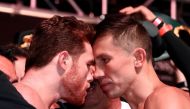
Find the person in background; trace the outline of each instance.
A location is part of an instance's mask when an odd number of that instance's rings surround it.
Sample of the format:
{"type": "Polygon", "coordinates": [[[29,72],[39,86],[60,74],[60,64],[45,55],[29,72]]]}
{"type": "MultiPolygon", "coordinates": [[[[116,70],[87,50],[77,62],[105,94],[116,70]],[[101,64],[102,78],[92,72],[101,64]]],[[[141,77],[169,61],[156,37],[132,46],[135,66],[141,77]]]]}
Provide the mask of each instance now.
{"type": "Polygon", "coordinates": [[[91,86],[85,99],[84,105],[83,103],[81,106],[75,106],[71,104],[68,104],[64,103],[64,104],[60,102],[57,104],[61,104],[60,105],[59,109],[131,109],[129,105],[125,101],[121,101],[120,98],[111,99],[109,98],[103,93],[97,80],[93,80],[95,81],[91,82],[91,86]]]}
{"type": "Polygon", "coordinates": [[[176,71],[177,69],[175,65],[174,67],[173,63],[172,65],[169,58],[167,59],[165,59],[154,61],[153,64],[154,69],[158,76],[160,80],[166,84],[173,86],[175,86],[177,84],[176,77],[177,77],[176,74],[177,73],[176,71]]]}
{"type": "Polygon", "coordinates": [[[10,44],[2,46],[0,48],[0,56],[1,54],[0,60],[1,66],[0,66],[3,71],[4,72],[6,73],[10,81],[13,82],[18,81],[24,76],[25,72],[24,69],[25,71],[25,63],[26,59],[28,56],[28,55],[27,51],[14,44],[10,44]]]}
{"type": "Polygon", "coordinates": [[[16,60],[15,56],[13,56],[11,52],[3,49],[1,47],[0,50],[0,70],[6,75],[10,82],[12,82],[16,80],[17,80],[16,69],[15,71],[14,64],[15,59],[16,60]]]}
{"type": "MultiPolygon", "coordinates": [[[[26,59],[28,56],[28,52],[27,50],[20,47],[19,46],[19,45],[12,44],[8,44],[0,47],[1,50],[5,51],[4,56],[5,56],[11,60],[12,60],[12,62],[14,66],[15,72],[13,73],[12,71],[12,75],[15,75],[13,76],[9,76],[11,80],[15,80],[12,82],[20,81],[23,77],[25,74],[25,65],[26,59]]],[[[3,64],[6,65],[8,64],[3,64]]]]}
{"type": "Polygon", "coordinates": [[[165,58],[158,60],[154,62],[153,63],[154,68],[160,79],[160,80],[169,85],[175,86],[184,90],[188,92],[187,82],[185,77],[182,72],[178,69],[172,60],[172,58],[171,60],[168,56],[167,58],[165,58]]]}
{"type": "Polygon", "coordinates": [[[13,55],[11,50],[4,49],[0,48],[0,88],[0,108],[3,109],[35,109],[35,108],[25,101],[23,97],[18,93],[16,89],[12,84],[12,82],[17,81],[17,77],[15,68],[14,63],[14,62],[16,59],[14,55],[13,55]]]}
{"type": "Polygon", "coordinates": [[[100,86],[104,93],[110,98],[124,97],[129,104],[132,109],[188,109],[190,106],[190,100],[189,96],[185,92],[178,88],[167,85],[160,81],[153,67],[152,62],[152,46],[149,34],[147,32],[140,22],[141,18],[142,17],[140,13],[130,15],[122,14],[115,14],[106,16],[104,20],[97,25],[96,29],[96,33],[95,40],[93,46],[94,55],[96,64],[96,70],[94,76],[95,80],[96,78],[100,82],[100,86]]]}
{"type": "Polygon", "coordinates": [[[92,84],[92,86],[90,90],[89,90],[85,100],[85,103],[79,108],[82,109],[130,109],[130,106],[125,102],[120,100],[120,98],[111,99],[106,96],[102,91],[100,87],[100,86],[97,81],[94,81],[92,84]]]}
{"type": "Polygon", "coordinates": [[[100,86],[97,81],[94,81],[92,84],[92,86],[88,92],[88,93],[86,97],[85,102],[79,109],[130,109],[130,106],[125,102],[120,100],[120,98],[111,99],[106,96],[102,91],[100,87],[100,86]]]}

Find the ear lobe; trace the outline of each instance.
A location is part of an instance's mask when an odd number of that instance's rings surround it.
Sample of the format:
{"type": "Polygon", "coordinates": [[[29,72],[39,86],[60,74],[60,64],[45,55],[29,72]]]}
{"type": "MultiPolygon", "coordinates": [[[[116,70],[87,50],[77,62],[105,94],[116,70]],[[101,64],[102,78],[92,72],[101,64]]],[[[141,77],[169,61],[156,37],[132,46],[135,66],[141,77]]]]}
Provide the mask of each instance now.
{"type": "Polygon", "coordinates": [[[67,51],[61,51],[63,52],[59,53],[58,63],[60,67],[66,71],[70,69],[73,63],[72,60],[72,58],[67,51]]]}
{"type": "Polygon", "coordinates": [[[133,53],[135,58],[134,65],[136,67],[142,67],[143,64],[146,59],[146,54],[145,50],[141,48],[136,48],[138,49],[135,49],[133,53]]]}

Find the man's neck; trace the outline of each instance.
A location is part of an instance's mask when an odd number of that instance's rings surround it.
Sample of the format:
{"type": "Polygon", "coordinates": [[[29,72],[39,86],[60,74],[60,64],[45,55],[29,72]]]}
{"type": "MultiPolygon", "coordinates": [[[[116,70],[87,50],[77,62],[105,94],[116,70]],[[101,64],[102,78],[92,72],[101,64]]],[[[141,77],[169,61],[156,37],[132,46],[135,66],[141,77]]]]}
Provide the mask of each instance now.
{"type": "Polygon", "coordinates": [[[156,74],[154,70],[151,66],[148,66],[144,69],[142,69],[140,70],[144,72],[139,72],[139,73],[135,80],[134,81],[127,90],[125,94],[124,93],[124,98],[125,98],[132,108],[136,109],[140,109],[137,107],[143,107],[145,102],[148,97],[156,88],[157,87],[161,84],[161,83],[156,74]]]}
{"type": "MultiPolygon", "coordinates": [[[[49,68],[47,72],[46,69],[44,69],[36,70],[32,69],[28,71],[23,79],[20,83],[17,83],[22,85],[23,83],[23,86],[28,87],[28,89],[34,93],[39,96],[39,98],[43,103],[45,107],[45,108],[49,108],[51,104],[57,101],[60,97],[58,90],[59,89],[58,85],[59,83],[55,80],[58,79],[55,75],[53,75],[50,73],[49,68]]],[[[32,96],[30,95],[25,95],[28,96],[32,96]]],[[[22,92],[21,93],[22,95],[22,92]]]]}
{"type": "Polygon", "coordinates": [[[109,101],[105,101],[101,102],[100,103],[93,106],[84,106],[79,109],[121,109],[121,102],[119,98],[117,99],[110,99],[109,101]]]}
{"type": "Polygon", "coordinates": [[[121,109],[121,102],[119,98],[115,99],[113,99],[110,103],[106,109],[121,109]]]}

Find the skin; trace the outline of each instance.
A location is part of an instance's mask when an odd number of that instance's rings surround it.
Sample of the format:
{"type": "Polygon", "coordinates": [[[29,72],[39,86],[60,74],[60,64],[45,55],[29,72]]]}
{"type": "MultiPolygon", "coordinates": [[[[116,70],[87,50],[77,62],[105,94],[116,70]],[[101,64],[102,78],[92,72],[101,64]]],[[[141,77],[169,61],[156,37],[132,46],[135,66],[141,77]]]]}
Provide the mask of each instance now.
{"type": "Polygon", "coordinates": [[[137,74],[132,74],[131,71],[136,69],[132,68],[134,69],[129,69],[128,74],[125,74],[127,68],[131,67],[132,60],[129,58],[124,58],[131,55],[122,50],[122,48],[116,47],[112,44],[112,38],[108,36],[109,37],[104,37],[96,41],[96,42],[94,45],[94,54],[96,62],[96,68],[95,77],[98,76],[100,83],[100,85],[103,91],[108,97],[113,98],[117,97],[124,93],[127,88],[133,80],[134,79],[124,79],[129,77],[133,77],[137,74]],[[125,84],[125,83],[129,83],[129,84],[125,84]]]}
{"type": "Polygon", "coordinates": [[[9,60],[3,56],[0,55],[0,70],[4,72],[7,76],[9,79],[9,81],[13,82],[13,81],[17,80],[17,76],[16,73],[14,66],[14,64],[9,60]]]}
{"type": "Polygon", "coordinates": [[[94,77],[99,80],[101,88],[106,95],[111,98],[115,98],[121,96],[123,96],[128,102],[132,109],[179,109],[183,108],[184,109],[188,109],[190,105],[190,100],[188,96],[182,90],[172,87],[166,85],[161,82],[158,78],[152,66],[151,62],[146,62],[145,56],[146,54],[143,49],[137,48],[131,53],[127,53],[121,48],[117,46],[113,45],[112,38],[108,35],[104,37],[97,40],[94,45],[94,54],[96,62],[96,69],[94,77]],[[173,99],[177,97],[179,99],[173,99]]]}
{"type": "MultiPolygon", "coordinates": [[[[190,106],[190,100],[189,96],[183,91],[177,88],[166,85],[159,80],[154,69],[152,65],[152,61],[147,61],[146,56],[147,55],[144,49],[136,47],[130,52],[125,51],[123,48],[113,43],[112,34],[103,34],[104,36],[100,38],[96,39],[96,40],[93,46],[94,54],[96,65],[96,70],[94,76],[94,78],[98,79],[100,83],[100,86],[104,93],[110,98],[114,98],[122,96],[127,100],[132,109],[188,109],[190,106]]],[[[130,12],[125,12],[128,14],[139,11],[139,8],[142,9],[142,5],[141,7],[134,8],[128,7],[130,12]]],[[[150,20],[154,17],[151,12],[149,16],[145,17],[150,20]]],[[[141,10],[143,12],[149,12],[149,9],[141,10]]]]}
{"type": "Polygon", "coordinates": [[[74,61],[74,64],[70,71],[67,74],[63,75],[63,79],[61,80],[65,88],[66,94],[63,93],[65,97],[63,99],[72,103],[77,101],[78,103],[75,104],[80,104],[84,103],[85,99],[85,97],[87,94],[86,89],[90,87],[89,81],[90,83],[93,79],[92,74],[93,76],[94,69],[92,65],[93,65],[94,61],[94,59],[92,51],[92,47],[88,44],[87,43],[85,44],[86,48],[86,53],[83,53],[79,58],[76,64],[74,61]],[[69,90],[66,90],[67,89],[69,90]]]}
{"type": "Polygon", "coordinates": [[[10,81],[11,82],[15,82],[20,81],[23,77],[25,73],[25,66],[26,58],[24,57],[17,57],[19,56],[15,57],[18,59],[16,60],[13,62],[12,62],[4,57],[2,56],[0,56],[0,64],[1,64],[0,68],[8,77],[10,81]]]}
{"type": "Polygon", "coordinates": [[[108,98],[102,91],[98,83],[96,81],[92,86],[88,92],[87,97],[86,95],[85,103],[79,108],[82,109],[120,109],[121,107],[121,102],[119,98],[113,99],[108,98]]]}
{"type": "Polygon", "coordinates": [[[50,108],[50,106],[58,100],[63,99],[67,102],[72,103],[78,105],[84,103],[85,97],[87,94],[86,90],[90,87],[90,83],[93,79],[93,71],[91,67],[91,65],[94,60],[94,58],[92,52],[92,48],[89,43],[86,42],[84,43],[85,47],[85,52],[80,55],[76,61],[67,51],[62,51],[55,56],[50,63],[45,66],[41,68],[36,69],[36,68],[29,69],[26,73],[25,77],[18,83],[14,84],[17,89],[25,99],[28,102],[38,109],[46,109],[50,108]]]}
{"type": "Polygon", "coordinates": [[[17,78],[18,76],[18,81],[19,81],[24,77],[25,73],[25,66],[26,58],[24,57],[17,56],[16,58],[18,59],[14,61],[14,65],[16,72],[17,78]]]}
{"type": "Polygon", "coordinates": [[[130,6],[128,7],[126,7],[120,10],[119,12],[122,13],[127,14],[131,14],[139,12],[143,14],[146,20],[151,21],[155,20],[153,19],[156,18],[155,14],[153,13],[147,8],[143,6],[139,6],[134,8],[135,7],[130,6]]]}

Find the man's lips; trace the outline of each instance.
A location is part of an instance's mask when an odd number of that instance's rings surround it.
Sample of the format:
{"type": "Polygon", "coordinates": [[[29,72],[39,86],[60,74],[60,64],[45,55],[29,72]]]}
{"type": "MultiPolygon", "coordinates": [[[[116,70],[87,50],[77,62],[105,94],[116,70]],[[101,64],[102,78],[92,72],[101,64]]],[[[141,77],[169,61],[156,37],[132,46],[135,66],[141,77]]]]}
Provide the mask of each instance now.
{"type": "Polygon", "coordinates": [[[109,80],[102,80],[100,83],[100,85],[101,89],[105,91],[105,90],[109,90],[109,87],[111,83],[109,80]]]}
{"type": "Polygon", "coordinates": [[[111,83],[104,83],[99,85],[102,87],[105,87],[109,85],[111,83]]]}
{"type": "Polygon", "coordinates": [[[111,84],[111,81],[107,79],[102,79],[100,82],[101,87],[102,86],[106,85],[111,84]]]}

